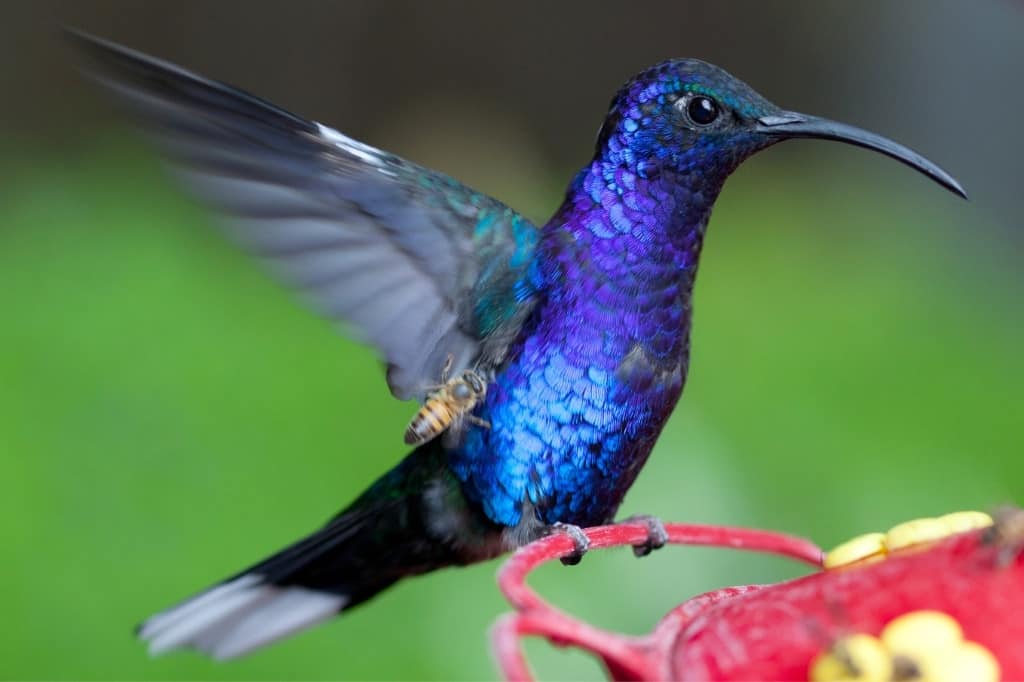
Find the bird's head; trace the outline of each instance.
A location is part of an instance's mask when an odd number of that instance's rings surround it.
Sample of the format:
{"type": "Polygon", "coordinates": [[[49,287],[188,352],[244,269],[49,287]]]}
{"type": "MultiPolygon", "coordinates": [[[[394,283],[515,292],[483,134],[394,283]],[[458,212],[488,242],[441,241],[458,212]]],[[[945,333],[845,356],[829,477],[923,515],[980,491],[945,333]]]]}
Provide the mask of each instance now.
{"type": "Polygon", "coordinates": [[[852,126],[826,119],[784,110],[769,101],[743,82],[716,66],[694,59],[675,59],[660,63],[637,75],[623,86],[613,100],[597,141],[597,154],[605,159],[630,165],[640,177],[652,177],[667,171],[684,176],[698,174],[703,183],[720,184],[746,158],[758,151],[783,140],[802,137],[840,141],[878,151],[911,166],[960,196],[966,196],[963,189],[948,173],[915,152],[886,138],[852,126]]]}

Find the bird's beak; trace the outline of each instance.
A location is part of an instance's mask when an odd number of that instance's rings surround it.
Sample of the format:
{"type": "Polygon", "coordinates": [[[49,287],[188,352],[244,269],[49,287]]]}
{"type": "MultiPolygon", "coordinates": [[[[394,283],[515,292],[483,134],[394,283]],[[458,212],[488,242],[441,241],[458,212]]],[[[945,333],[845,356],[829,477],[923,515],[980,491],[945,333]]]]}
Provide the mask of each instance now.
{"type": "Polygon", "coordinates": [[[756,130],[761,134],[783,138],[804,137],[840,141],[870,149],[889,156],[923,173],[951,191],[966,199],[966,192],[954,178],[934,163],[913,151],[884,137],[853,126],[826,119],[793,112],[784,113],[759,118],[756,130]]]}

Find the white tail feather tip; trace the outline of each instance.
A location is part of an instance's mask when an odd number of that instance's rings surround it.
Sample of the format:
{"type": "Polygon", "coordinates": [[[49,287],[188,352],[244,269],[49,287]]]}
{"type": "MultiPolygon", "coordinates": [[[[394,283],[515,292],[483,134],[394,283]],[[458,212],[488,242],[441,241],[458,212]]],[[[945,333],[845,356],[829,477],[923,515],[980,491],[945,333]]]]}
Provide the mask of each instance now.
{"type": "Polygon", "coordinates": [[[291,634],[313,626],[338,613],[349,600],[344,596],[295,586],[280,587],[262,583],[261,575],[249,574],[210,589],[174,607],[151,617],[140,628],[139,637],[148,642],[150,655],[157,655],[180,648],[194,648],[218,659],[227,659],[239,656],[291,634]]]}

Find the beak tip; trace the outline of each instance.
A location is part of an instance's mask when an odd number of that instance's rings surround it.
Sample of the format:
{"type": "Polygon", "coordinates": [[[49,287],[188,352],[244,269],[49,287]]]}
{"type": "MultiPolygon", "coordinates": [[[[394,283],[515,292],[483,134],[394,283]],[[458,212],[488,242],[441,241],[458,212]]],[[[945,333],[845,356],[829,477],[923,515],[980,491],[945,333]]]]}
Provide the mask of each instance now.
{"type": "Polygon", "coordinates": [[[935,178],[952,193],[969,202],[970,198],[967,192],[961,184],[955,179],[947,174],[943,174],[942,178],[935,178]]]}

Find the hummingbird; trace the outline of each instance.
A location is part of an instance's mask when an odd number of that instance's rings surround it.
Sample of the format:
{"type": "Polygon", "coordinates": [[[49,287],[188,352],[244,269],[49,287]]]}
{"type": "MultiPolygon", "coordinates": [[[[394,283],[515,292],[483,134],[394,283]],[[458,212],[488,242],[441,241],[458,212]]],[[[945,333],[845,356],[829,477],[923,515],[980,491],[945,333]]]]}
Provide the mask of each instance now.
{"type": "MultiPolygon", "coordinates": [[[[237,657],[348,611],[406,577],[487,560],[554,532],[568,532],[576,548],[565,563],[577,561],[587,547],[581,527],[611,523],[682,393],[689,365],[692,295],[704,235],[713,206],[728,176],[749,156],[786,139],[811,138],[846,142],[891,156],[966,199],[961,184],[934,163],[885,137],[839,122],[782,109],[719,67],[696,59],[665,60],[633,76],[615,94],[598,133],[592,157],[570,181],[562,203],[547,222],[537,226],[505,204],[447,176],[383,151],[223,83],[102,39],[72,31],[69,38],[89,57],[85,71],[126,107],[192,193],[212,210],[228,233],[322,314],[376,350],[386,367],[386,383],[396,399],[428,401],[442,376],[472,372],[485,383],[460,426],[420,444],[327,523],[283,550],[144,621],[136,632],[154,654],[190,648],[222,660],[237,657]]],[[[651,537],[636,553],[645,553],[665,541],[657,519],[646,518],[651,537]]]]}

